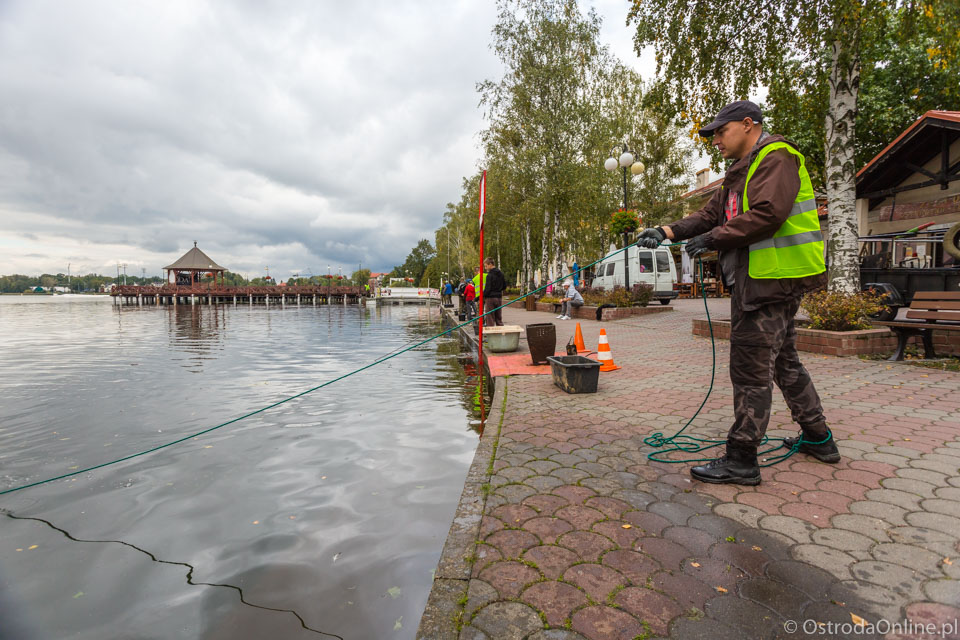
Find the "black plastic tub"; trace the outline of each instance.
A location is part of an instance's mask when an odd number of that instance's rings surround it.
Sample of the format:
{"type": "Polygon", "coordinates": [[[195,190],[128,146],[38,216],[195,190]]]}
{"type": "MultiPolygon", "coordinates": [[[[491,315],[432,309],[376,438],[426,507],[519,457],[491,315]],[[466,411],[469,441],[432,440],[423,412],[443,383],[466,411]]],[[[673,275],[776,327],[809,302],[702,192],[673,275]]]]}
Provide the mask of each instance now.
{"type": "Polygon", "coordinates": [[[549,357],[554,355],[556,351],[556,326],[552,323],[535,323],[525,325],[526,337],[533,364],[535,365],[547,363],[549,357]]]}
{"type": "Polygon", "coordinates": [[[585,357],[577,355],[571,356],[551,356],[547,358],[550,364],[554,383],[567,393],[593,393],[597,391],[600,367],[600,363],[585,357]]]}

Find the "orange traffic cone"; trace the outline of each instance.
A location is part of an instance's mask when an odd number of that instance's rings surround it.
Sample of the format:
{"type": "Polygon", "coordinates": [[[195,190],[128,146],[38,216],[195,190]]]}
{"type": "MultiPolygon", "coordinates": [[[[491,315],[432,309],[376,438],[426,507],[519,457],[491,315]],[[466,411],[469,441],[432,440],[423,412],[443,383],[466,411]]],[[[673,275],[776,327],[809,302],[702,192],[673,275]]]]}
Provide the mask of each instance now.
{"type": "Polygon", "coordinates": [[[578,353],[582,353],[589,352],[585,345],[581,328],[579,321],[576,325],[574,340],[575,345],[578,353]]]}
{"type": "Polygon", "coordinates": [[[599,337],[599,341],[597,353],[598,359],[601,364],[600,371],[612,371],[622,368],[615,365],[609,345],[605,329],[601,328],[599,337]]]}

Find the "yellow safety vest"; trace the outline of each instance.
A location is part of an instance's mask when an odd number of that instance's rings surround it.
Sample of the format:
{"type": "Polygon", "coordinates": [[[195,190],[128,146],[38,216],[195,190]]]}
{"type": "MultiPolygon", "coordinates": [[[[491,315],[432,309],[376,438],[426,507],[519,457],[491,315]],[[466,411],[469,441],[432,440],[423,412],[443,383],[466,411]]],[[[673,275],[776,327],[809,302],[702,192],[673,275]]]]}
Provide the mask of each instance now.
{"type": "Polygon", "coordinates": [[[799,175],[801,184],[790,215],[772,237],[749,245],[749,276],[756,279],[800,278],[820,274],[826,270],[823,254],[824,247],[811,180],[805,166],[804,155],[785,142],[775,142],[763,147],[749,168],[744,188],[743,210],[748,211],[748,187],[750,179],[763,159],[771,152],[778,149],[785,149],[799,159],[799,175]]]}

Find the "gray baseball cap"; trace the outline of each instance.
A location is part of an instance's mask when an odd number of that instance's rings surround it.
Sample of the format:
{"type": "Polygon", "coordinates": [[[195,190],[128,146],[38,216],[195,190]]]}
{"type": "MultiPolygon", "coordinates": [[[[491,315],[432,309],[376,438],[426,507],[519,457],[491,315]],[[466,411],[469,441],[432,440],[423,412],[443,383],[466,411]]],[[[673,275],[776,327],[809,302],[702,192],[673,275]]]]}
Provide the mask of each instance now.
{"type": "Polygon", "coordinates": [[[740,121],[749,117],[756,123],[762,123],[762,113],[759,107],[751,101],[744,100],[731,103],[723,107],[712,122],[699,129],[699,135],[703,137],[711,137],[717,129],[729,122],[740,121]]]}

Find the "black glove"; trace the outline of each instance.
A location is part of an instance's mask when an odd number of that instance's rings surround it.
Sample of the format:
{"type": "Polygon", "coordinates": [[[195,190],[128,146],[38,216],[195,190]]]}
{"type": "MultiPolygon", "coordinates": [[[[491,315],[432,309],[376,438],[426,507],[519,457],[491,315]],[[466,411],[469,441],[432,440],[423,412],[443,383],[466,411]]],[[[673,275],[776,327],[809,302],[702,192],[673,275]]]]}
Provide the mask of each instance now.
{"type": "Polygon", "coordinates": [[[660,227],[648,228],[641,232],[637,244],[643,248],[654,249],[658,247],[667,238],[660,227]]]}
{"type": "Polygon", "coordinates": [[[695,237],[687,242],[684,249],[691,258],[695,258],[704,253],[715,250],[714,240],[711,233],[709,232],[695,237]]]}

